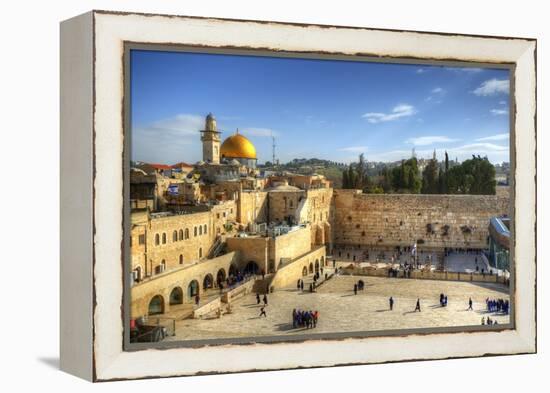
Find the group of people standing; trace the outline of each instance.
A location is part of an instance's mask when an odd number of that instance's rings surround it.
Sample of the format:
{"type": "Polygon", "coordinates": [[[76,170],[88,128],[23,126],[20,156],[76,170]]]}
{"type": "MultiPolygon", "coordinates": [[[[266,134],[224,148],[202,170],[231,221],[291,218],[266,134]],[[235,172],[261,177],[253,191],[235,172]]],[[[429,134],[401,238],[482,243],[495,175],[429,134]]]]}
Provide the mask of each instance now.
{"type": "Polygon", "coordinates": [[[315,311],[309,310],[309,311],[293,309],[292,314],[293,328],[304,327],[308,329],[316,327],[318,321],[319,313],[316,309],[315,311]]]}
{"type": "Polygon", "coordinates": [[[509,302],[508,300],[500,299],[490,299],[486,298],[487,311],[491,312],[495,312],[507,314],[509,313],[509,302]]]}
{"type": "Polygon", "coordinates": [[[494,320],[489,317],[488,316],[486,320],[484,316],[483,318],[482,316],[481,325],[496,325],[498,324],[497,320],[494,320]]]}

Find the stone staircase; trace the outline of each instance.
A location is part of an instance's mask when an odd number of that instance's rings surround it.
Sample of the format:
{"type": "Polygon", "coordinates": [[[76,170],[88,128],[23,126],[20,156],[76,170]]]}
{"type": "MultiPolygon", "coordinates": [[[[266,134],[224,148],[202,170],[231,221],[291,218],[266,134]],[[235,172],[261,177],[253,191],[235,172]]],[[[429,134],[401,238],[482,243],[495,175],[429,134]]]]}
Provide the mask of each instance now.
{"type": "Polygon", "coordinates": [[[208,253],[208,258],[211,259],[215,258],[220,255],[224,253],[226,249],[226,245],[225,238],[224,236],[221,236],[217,237],[214,243],[211,247],[208,253]]]}
{"type": "Polygon", "coordinates": [[[268,273],[270,274],[266,274],[264,279],[260,278],[255,280],[255,282],[252,290],[253,292],[262,294],[266,293],[273,279],[275,274],[273,273],[268,273]]]}

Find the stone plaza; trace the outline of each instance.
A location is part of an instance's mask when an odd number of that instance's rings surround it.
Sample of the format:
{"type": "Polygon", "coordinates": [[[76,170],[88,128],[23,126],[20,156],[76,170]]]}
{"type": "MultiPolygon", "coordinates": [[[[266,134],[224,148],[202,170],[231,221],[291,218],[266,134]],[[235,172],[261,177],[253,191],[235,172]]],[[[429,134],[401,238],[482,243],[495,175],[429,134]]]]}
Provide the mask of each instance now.
{"type": "Polygon", "coordinates": [[[268,295],[267,317],[259,317],[261,305],[257,305],[255,294],[251,293],[235,302],[232,313],[219,317],[213,316],[202,319],[187,319],[176,322],[176,335],[166,339],[170,340],[189,340],[261,336],[281,336],[299,334],[370,331],[402,329],[481,325],[481,319],[488,316],[500,324],[509,323],[509,315],[488,313],[485,302],[487,298],[509,300],[508,288],[502,284],[480,283],[354,276],[335,276],[319,286],[316,292],[302,291],[293,286],[280,289],[268,295]],[[319,321],[315,329],[293,328],[291,315],[294,308],[304,310],[319,310],[319,321]],[[365,281],[365,288],[354,296],[353,287],[358,280],[365,281]],[[439,306],[439,296],[440,292],[448,296],[448,305],[444,307],[439,306]],[[421,312],[414,312],[417,297],[421,300],[421,312]],[[392,312],[389,309],[388,300],[391,295],[395,302],[392,312]],[[471,296],[473,303],[473,311],[468,311],[468,301],[471,296]]]}

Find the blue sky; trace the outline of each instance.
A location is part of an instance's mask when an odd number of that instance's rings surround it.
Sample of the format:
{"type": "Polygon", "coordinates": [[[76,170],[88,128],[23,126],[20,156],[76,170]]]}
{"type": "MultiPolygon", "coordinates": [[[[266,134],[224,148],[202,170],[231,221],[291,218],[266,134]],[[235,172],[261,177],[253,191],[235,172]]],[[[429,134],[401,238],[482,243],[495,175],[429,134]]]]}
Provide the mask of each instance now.
{"type": "Polygon", "coordinates": [[[259,163],[271,160],[271,134],[276,135],[277,156],[283,163],[295,158],[320,158],[343,162],[355,161],[362,151],[369,161],[393,161],[409,157],[414,147],[418,157],[431,157],[434,149],[441,160],[446,149],[451,159],[465,160],[475,154],[486,155],[493,163],[509,161],[509,74],[507,70],[339,61],[133,50],[131,56],[132,160],[171,164],[181,161],[192,163],[199,161],[202,153],[199,130],[203,128],[205,116],[211,111],[216,117],[224,139],[238,129],[253,142],[257,149],[259,163]]]}

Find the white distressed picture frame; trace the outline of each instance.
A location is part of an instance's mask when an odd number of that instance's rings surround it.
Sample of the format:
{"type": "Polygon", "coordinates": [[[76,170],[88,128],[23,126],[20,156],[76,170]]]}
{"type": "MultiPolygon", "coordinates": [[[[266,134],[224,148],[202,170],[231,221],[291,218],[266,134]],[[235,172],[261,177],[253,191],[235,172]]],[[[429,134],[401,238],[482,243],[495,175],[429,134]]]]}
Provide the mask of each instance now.
{"type": "Polygon", "coordinates": [[[214,19],[178,16],[130,14],[93,11],[63,22],[61,28],[61,366],[63,370],[89,380],[96,381],[313,367],[527,353],[536,351],[536,39],[487,37],[341,27],[214,19]],[[513,170],[514,242],[514,329],[496,331],[423,334],[278,343],[232,344],[194,348],[149,349],[124,351],[123,289],[124,275],[123,251],[124,81],[124,46],[128,42],[303,53],[412,59],[416,61],[446,61],[514,64],[515,68],[512,82],[515,106],[511,108],[514,120],[511,147],[513,170]]]}

